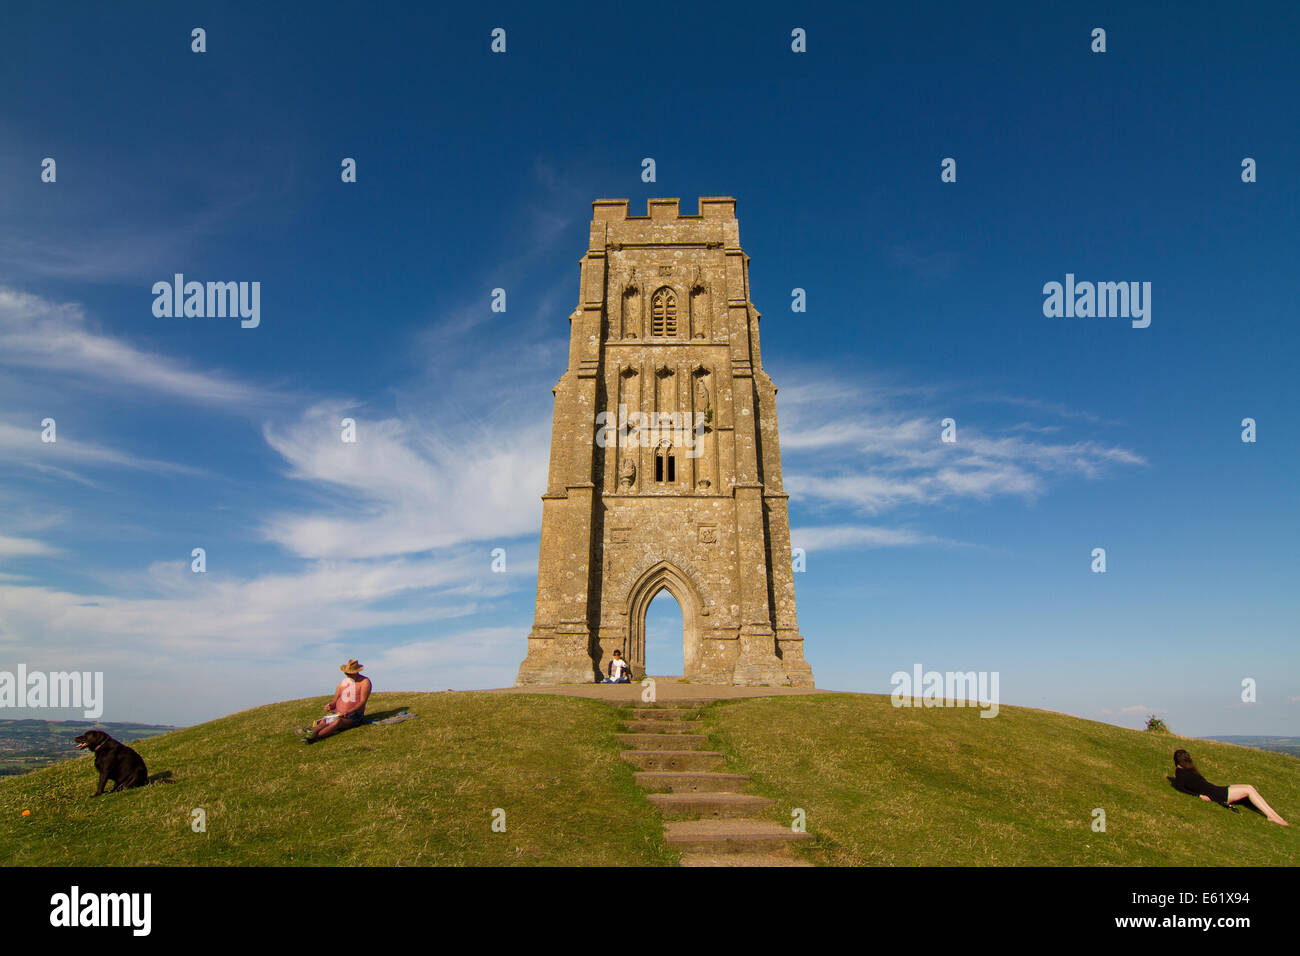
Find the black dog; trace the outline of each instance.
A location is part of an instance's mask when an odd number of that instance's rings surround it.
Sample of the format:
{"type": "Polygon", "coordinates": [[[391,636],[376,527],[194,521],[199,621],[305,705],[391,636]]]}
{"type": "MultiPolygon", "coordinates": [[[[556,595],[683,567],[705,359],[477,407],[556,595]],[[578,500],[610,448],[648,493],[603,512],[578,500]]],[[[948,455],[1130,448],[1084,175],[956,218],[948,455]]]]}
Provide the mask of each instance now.
{"type": "Polygon", "coordinates": [[[93,797],[103,794],[108,779],[115,781],[111,792],[146,785],[149,781],[145,762],[136,751],[99,730],[90,730],[74,738],[79,749],[87,748],[95,753],[95,766],[99,773],[99,786],[93,797]]]}

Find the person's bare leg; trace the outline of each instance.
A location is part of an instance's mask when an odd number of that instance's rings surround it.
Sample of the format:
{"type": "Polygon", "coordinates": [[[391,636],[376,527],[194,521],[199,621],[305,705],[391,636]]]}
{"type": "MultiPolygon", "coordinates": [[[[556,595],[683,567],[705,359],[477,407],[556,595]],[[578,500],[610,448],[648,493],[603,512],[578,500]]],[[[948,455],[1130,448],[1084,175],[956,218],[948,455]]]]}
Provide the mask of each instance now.
{"type": "Polygon", "coordinates": [[[320,737],[325,736],[327,728],[331,727],[333,722],[324,717],[314,722],[310,727],[310,736],[306,738],[309,742],[320,739],[320,737]]]}
{"type": "Polygon", "coordinates": [[[323,738],[357,725],[356,722],[343,718],[338,718],[317,731],[317,739],[323,738]]]}
{"type": "Polygon", "coordinates": [[[1233,803],[1247,798],[1273,822],[1283,826],[1290,826],[1262,797],[1253,785],[1228,785],[1228,802],[1233,803]]]}

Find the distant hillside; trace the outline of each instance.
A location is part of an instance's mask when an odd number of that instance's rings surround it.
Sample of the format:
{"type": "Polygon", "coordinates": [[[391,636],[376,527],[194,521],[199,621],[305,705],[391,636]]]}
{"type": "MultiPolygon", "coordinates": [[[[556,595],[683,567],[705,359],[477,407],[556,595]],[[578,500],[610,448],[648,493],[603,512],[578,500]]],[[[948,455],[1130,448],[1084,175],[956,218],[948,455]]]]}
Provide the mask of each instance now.
{"type": "Polygon", "coordinates": [[[1245,747],[1249,747],[1286,754],[1300,758],[1300,738],[1294,737],[1270,736],[1219,736],[1206,739],[1223,742],[1245,747]]]}
{"type": "MultiPolygon", "coordinates": [[[[291,732],[320,713],[320,697],[268,705],[136,743],[150,770],[175,781],[91,799],[96,780],[91,756],[64,762],[0,783],[0,866],[201,865],[453,866],[512,865],[673,865],[678,856],[663,843],[662,818],[638,785],[616,739],[621,712],[598,700],[525,694],[383,692],[371,697],[372,717],[407,709],[419,717],[389,726],[368,724],[306,747],[291,732]],[[192,829],[199,809],[207,829],[192,829]]],[[[1300,856],[1300,766],[1292,757],[1213,741],[1145,733],[1040,710],[1005,706],[990,720],[973,708],[894,708],[886,695],[830,694],[721,701],[701,710],[709,748],[726,754],[732,770],[752,776],[752,789],[778,801],[769,816],[787,825],[799,809],[814,840],[799,853],[827,865],[1292,866],[1300,856]],[[1280,828],[1247,809],[1235,812],[1175,791],[1170,784],[1173,749],[1187,747],[1210,781],[1253,784],[1294,827],[1280,828]]]]}
{"type": "Polygon", "coordinates": [[[83,720],[53,721],[33,719],[11,720],[0,720],[0,777],[19,775],[68,759],[82,755],[82,751],[76,749],[74,738],[89,729],[99,729],[124,743],[176,730],[176,727],[125,722],[100,722],[83,720]]]}

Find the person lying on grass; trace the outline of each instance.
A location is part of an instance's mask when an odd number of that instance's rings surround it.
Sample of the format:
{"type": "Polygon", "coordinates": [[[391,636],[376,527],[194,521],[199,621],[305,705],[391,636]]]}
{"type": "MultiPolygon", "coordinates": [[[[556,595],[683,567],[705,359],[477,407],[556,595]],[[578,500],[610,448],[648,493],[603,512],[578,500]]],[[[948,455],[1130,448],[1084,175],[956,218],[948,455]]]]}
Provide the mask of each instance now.
{"type": "Polygon", "coordinates": [[[1199,795],[1201,799],[1226,805],[1247,799],[1271,821],[1283,826],[1290,826],[1281,816],[1277,814],[1251,784],[1234,784],[1226,787],[1209,783],[1197,769],[1188,751],[1184,749],[1179,749],[1174,752],[1175,774],[1175,785],[1181,790],[1194,795],[1199,795]]]}
{"type": "Polygon", "coordinates": [[[365,706],[372,689],[371,679],[362,676],[363,665],[352,659],[339,668],[346,675],[337,686],[333,697],[326,707],[327,715],[308,728],[300,728],[299,732],[304,742],[308,744],[346,729],[360,725],[364,716],[365,706]]]}

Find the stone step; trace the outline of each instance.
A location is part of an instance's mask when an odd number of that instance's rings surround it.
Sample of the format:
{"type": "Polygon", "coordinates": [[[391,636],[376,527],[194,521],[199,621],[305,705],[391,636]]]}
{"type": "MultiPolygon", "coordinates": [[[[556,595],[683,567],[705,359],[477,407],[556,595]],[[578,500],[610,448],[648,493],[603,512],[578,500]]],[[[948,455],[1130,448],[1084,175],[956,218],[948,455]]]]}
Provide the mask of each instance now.
{"type": "Polygon", "coordinates": [[[634,775],[638,784],[652,791],[670,791],[676,793],[707,792],[737,792],[751,780],[748,776],[740,774],[705,772],[639,772],[634,775]]]}
{"type": "Polygon", "coordinates": [[[658,702],[648,703],[632,701],[632,705],[648,709],[698,709],[709,705],[715,702],[716,698],[674,698],[658,702]]]}
{"type": "Polygon", "coordinates": [[[771,850],[784,845],[813,840],[811,834],[795,832],[788,826],[768,820],[738,818],[672,821],[665,822],[665,839],[668,845],[688,853],[722,854],[727,853],[757,853],[771,850]]]}
{"type": "Polygon", "coordinates": [[[630,750],[621,752],[621,757],[644,771],[683,772],[715,770],[725,765],[725,758],[723,754],[715,752],[684,750],[630,750]]]}
{"type": "Polygon", "coordinates": [[[716,853],[710,852],[689,852],[682,854],[679,866],[684,867],[814,867],[810,862],[777,853],[755,852],[716,853]]]}
{"type": "Polygon", "coordinates": [[[689,817],[699,819],[747,817],[770,807],[776,802],[769,798],[750,794],[727,792],[676,792],[672,793],[651,793],[646,798],[668,817],[689,817]]]}
{"type": "Polygon", "coordinates": [[[702,724],[699,720],[689,721],[644,720],[646,721],[625,721],[626,732],[637,733],[686,734],[695,733],[702,729],[702,724]]]}
{"type": "Polygon", "coordinates": [[[679,720],[684,719],[685,715],[694,713],[694,709],[680,708],[668,708],[632,708],[632,720],[679,720]]]}
{"type": "Polygon", "coordinates": [[[631,733],[619,733],[614,736],[622,743],[634,750],[690,750],[702,748],[707,742],[707,736],[702,734],[631,733]]]}

